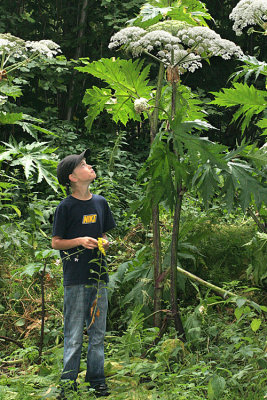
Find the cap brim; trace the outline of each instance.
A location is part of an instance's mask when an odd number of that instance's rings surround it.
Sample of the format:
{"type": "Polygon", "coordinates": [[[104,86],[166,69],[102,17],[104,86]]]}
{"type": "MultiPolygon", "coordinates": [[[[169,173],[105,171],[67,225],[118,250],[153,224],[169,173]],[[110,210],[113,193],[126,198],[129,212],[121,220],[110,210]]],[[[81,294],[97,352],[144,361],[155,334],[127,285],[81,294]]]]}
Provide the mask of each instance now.
{"type": "Polygon", "coordinates": [[[90,149],[87,149],[85,150],[79,155],[75,164],[75,168],[83,159],[86,159],[87,160],[90,155],[91,151],[90,153],[90,149]]]}

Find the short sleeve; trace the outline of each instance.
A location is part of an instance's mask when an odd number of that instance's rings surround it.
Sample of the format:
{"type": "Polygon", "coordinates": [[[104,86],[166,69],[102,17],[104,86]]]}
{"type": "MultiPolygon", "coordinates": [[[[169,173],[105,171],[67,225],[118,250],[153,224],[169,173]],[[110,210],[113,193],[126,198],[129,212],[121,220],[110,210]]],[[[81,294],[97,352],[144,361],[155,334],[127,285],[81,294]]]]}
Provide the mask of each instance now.
{"type": "Polygon", "coordinates": [[[60,203],[57,208],[55,212],[53,224],[53,227],[52,236],[58,236],[62,238],[64,238],[66,233],[67,213],[67,211],[65,207],[63,207],[60,203]]]}
{"type": "Polygon", "coordinates": [[[105,200],[105,208],[104,223],[104,227],[103,231],[104,233],[116,227],[116,224],[109,206],[107,202],[105,200]]]}

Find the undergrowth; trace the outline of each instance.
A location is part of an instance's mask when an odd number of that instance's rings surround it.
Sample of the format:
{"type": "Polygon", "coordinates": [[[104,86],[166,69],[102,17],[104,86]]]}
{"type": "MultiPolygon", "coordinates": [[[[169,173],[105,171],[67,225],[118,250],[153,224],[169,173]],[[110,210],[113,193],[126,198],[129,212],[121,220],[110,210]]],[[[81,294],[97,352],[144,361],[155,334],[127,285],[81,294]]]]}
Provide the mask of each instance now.
{"type": "MultiPolygon", "coordinates": [[[[180,264],[186,269],[237,294],[237,298],[223,298],[196,283],[179,276],[180,303],[181,315],[186,335],[185,344],[177,337],[169,311],[169,279],[167,275],[164,285],[164,317],[167,322],[164,335],[159,335],[159,329],[153,327],[151,314],[153,310],[152,301],[151,236],[149,231],[140,224],[134,226],[125,237],[116,239],[110,249],[109,262],[111,270],[109,297],[110,304],[105,347],[106,351],[105,371],[111,391],[110,400],[175,400],[263,400],[266,396],[266,372],[267,368],[265,327],[266,295],[264,291],[264,280],[260,281],[261,285],[255,286],[251,272],[247,273],[254,258],[250,247],[245,245],[255,237],[256,230],[252,221],[238,216],[227,221],[225,216],[218,217],[218,210],[207,213],[198,209],[195,214],[190,206],[182,223],[179,257],[180,264]]],[[[54,254],[46,250],[33,255],[19,253],[1,260],[0,297],[0,349],[1,355],[0,400],[56,399],[63,356],[63,319],[62,310],[63,298],[62,273],[54,254]],[[40,350],[42,316],[40,256],[45,257],[46,271],[44,278],[45,302],[44,335],[41,355],[40,350]]],[[[85,335],[79,380],[79,392],[71,395],[72,400],[94,398],[84,383],[87,339],[85,335]]],[[[165,269],[168,262],[168,244],[169,233],[168,216],[165,212],[161,228],[164,233],[163,248],[165,252],[165,269]]]]}

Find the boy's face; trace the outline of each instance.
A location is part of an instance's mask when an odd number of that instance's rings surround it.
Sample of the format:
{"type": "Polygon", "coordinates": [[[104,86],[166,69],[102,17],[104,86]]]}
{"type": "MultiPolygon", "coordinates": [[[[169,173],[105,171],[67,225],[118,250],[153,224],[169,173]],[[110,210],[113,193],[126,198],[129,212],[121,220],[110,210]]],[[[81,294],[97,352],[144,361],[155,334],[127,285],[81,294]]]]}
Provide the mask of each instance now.
{"type": "Polygon", "coordinates": [[[70,176],[70,180],[76,183],[79,182],[90,183],[96,178],[96,174],[92,167],[92,166],[87,164],[85,159],[83,159],[75,168],[70,176]]]}

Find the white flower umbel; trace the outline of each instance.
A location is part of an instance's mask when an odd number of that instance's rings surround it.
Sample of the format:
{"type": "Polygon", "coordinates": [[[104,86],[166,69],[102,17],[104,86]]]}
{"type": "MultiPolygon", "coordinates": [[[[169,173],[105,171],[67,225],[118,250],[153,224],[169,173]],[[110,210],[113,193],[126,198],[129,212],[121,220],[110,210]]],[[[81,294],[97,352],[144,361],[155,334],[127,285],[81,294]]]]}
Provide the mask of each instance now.
{"type": "Polygon", "coordinates": [[[146,32],[144,29],[137,27],[129,27],[121,30],[111,37],[110,43],[108,47],[111,49],[120,47],[121,46],[126,44],[127,45],[131,42],[135,42],[146,32]]]}
{"type": "Polygon", "coordinates": [[[191,53],[186,50],[182,49],[177,49],[179,50],[175,50],[171,53],[167,51],[162,51],[158,52],[158,56],[161,60],[163,62],[166,64],[171,65],[179,65],[180,68],[179,73],[181,74],[185,72],[187,70],[191,72],[193,72],[197,69],[202,67],[201,59],[200,56],[196,55],[193,53],[191,53]]]}
{"type": "Polygon", "coordinates": [[[136,112],[138,113],[142,113],[143,111],[147,111],[149,109],[148,100],[145,98],[141,98],[143,97],[136,99],[134,102],[134,107],[136,112]]]}
{"type": "Polygon", "coordinates": [[[193,72],[197,69],[202,67],[201,59],[213,56],[220,56],[225,59],[229,59],[233,56],[242,57],[243,53],[240,47],[228,40],[222,39],[219,34],[206,27],[193,26],[188,24],[175,21],[162,22],[148,28],[147,31],[141,28],[133,27],[123,29],[112,37],[109,47],[111,49],[117,48],[124,46],[135,57],[139,56],[143,53],[146,53],[162,62],[167,66],[177,66],[181,67],[179,72],[182,73],[187,70],[193,72]]]}
{"type": "Polygon", "coordinates": [[[42,40],[40,41],[27,41],[25,45],[26,49],[28,49],[33,52],[37,52],[41,54],[46,56],[47,58],[51,58],[59,52],[61,52],[59,45],[50,40],[42,40]]]}
{"type": "Polygon", "coordinates": [[[8,98],[9,97],[5,96],[0,95],[0,105],[2,105],[6,103],[8,98]]]}
{"type": "Polygon", "coordinates": [[[143,52],[150,52],[148,53],[154,52],[158,55],[163,50],[167,50],[169,53],[173,50],[179,50],[180,46],[179,47],[180,39],[174,36],[168,32],[161,30],[154,30],[156,31],[149,32],[144,35],[137,41],[129,44],[129,48],[134,56],[139,56],[143,52]]]}
{"type": "Polygon", "coordinates": [[[224,59],[229,59],[233,56],[240,58],[243,54],[241,48],[234,43],[228,40],[220,38],[220,35],[215,32],[207,27],[194,26],[187,28],[178,31],[177,35],[180,39],[183,44],[196,53],[204,57],[216,56],[220,56],[224,59]]]}
{"type": "Polygon", "coordinates": [[[234,8],[229,16],[230,19],[234,21],[233,29],[237,35],[241,35],[244,28],[251,25],[257,25],[261,26],[266,33],[267,27],[267,0],[241,0],[234,8]]]}
{"type": "Polygon", "coordinates": [[[5,70],[6,74],[28,63],[32,59],[41,55],[50,58],[61,52],[60,48],[57,44],[50,40],[44,40],[32,42],[28,41],[26,42],[22,39],[14,36],[8,33],[0,34],[0,70],[5,70]]]}
{"type": "Polygon", "coordinates": [[[2,69],[4,66],[4,59],[12,57],[16,59],[21,58],[25,55],[24,54],[23,51],[25,47],[25,41],[21,39],[14,36],[8,33],[6,34],[0,34],[0,54],[2,57],[2,69]]]}

